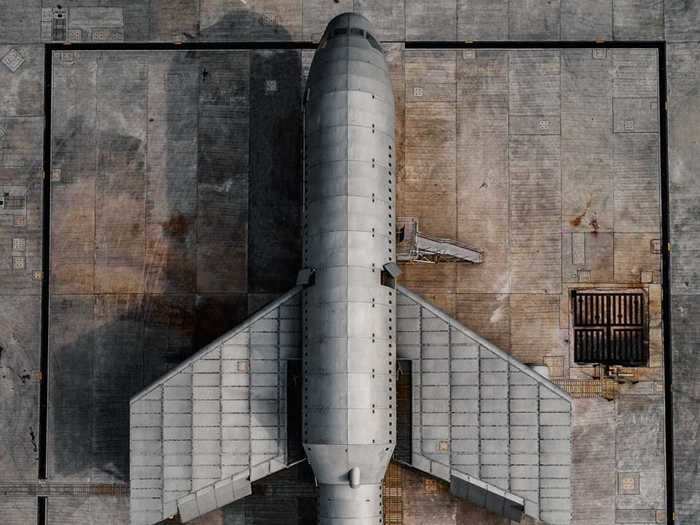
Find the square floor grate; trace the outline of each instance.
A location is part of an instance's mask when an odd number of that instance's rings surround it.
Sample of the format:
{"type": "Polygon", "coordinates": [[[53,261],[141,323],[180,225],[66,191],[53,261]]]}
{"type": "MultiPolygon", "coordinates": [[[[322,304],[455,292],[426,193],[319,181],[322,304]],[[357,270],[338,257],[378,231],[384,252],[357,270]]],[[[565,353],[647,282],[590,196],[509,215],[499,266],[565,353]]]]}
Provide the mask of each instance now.
{"type": "Polygon", "coordinates": [[[572,294],[574,342],[574,358],[577,363],[588,363],[615,364],[629,366],[642,366],[648,363],[647,324],[645,298],[643,292],[585,292],[574,290],[572,294]]]}

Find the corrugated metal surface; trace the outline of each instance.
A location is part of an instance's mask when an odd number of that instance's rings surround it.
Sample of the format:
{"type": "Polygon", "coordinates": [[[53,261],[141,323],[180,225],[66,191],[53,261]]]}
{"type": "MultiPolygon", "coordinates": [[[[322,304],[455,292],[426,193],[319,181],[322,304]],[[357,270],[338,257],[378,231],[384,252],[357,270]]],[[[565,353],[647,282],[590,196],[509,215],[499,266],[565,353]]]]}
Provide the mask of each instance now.
{"type": "Polygon", "coordinates": [[[185,509],[188,516],[213,509],[229,498],[247,493],[250,482],[283,468],[287,465],[286,408],[287,359],[300,359],[301,322],[300,317],[300,288],[295,288],[246,322],[210,345],[131,400],[130,438],[131,487],[130,504],[132,525],[145,525],[154,523],[185,509]]]}
{"type": "Polygon", "coordinates": [[[526,514],[551,524],[566,525],[571,521],[571,397],[558,387],[407,290],[399,288],[397,312],[397,341],[399,358],[412,360],[413,447],[411,463],[414,467],[449,481],[455,472],[477,480],[491,497],[504,498],[502,508],[509,508],[506,499],[513,495],[523,498],[526,514]]]}

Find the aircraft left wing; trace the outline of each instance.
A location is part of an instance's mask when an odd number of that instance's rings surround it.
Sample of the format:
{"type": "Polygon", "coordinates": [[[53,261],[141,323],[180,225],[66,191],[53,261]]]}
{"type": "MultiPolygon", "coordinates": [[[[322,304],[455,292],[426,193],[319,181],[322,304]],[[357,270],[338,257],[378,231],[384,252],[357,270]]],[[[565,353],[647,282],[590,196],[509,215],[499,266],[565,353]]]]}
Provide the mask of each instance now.
{"type": "Polygon", "coordinates": [[[233,330],[201,350],[168,374],[132,398],[130,409],[130,521],[132,525],[149,525],[179,513],[183,523],[251,493],[251,482],[288,467],[287,434],[287,361],[300,359],[301,329],[300,294],[302,287],[297,286],[233,330]]]}

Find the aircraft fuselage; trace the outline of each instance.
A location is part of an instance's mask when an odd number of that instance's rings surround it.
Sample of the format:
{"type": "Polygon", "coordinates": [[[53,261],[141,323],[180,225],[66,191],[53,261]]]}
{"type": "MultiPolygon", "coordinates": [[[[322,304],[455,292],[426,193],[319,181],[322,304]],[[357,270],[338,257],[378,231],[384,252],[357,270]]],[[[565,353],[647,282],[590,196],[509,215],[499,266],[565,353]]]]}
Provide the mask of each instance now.
{"type": "Polygon", "coordinates": [[[380,46],[371,34],[368,21],[359,15],[343,14],[330,21],[312,64],[304,97],[304,267],[315,269],[315,284],[303,291],[303,361],[304,365],[303,428],[304,448],[319,484],[321,524],[359,523],[379,523],[381,518],[381,484],[395,444],[395,333],[396,291],[382,284],[383,265],[395,261],[395,193],[394,99],[388,67],[380,46]]]}

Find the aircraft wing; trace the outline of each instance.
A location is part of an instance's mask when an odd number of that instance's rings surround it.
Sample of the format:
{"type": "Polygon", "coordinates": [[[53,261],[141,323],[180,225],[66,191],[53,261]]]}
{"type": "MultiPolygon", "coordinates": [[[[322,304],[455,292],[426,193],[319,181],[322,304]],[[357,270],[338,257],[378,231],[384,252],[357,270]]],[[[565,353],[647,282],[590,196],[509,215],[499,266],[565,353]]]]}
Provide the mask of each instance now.
{"type": "Polygon", "coordinates": [[[250,494],[252,482],[285,468],[290,461],[287,449],[287,363],[300,360],[301,330],[300,295],[302,287],[298,286],[250,318],[241,325],[209,345],[162,378],[131,399],[130,432],[131,525],[150,525],[178,513],[184,522],[250,494]]]}
{"type": "Polygon", "coordinates": [[[452,493],[518,522],[523,513],[550,524],[569,524],[571,517],[570,501],[571,453],[571,399],[569,395],[522,363],[500,350],[421,298],[402,287],[398,287],[397,312],[397,352],[401,364],[410,360],[412,400],[412,445],[410,464],[415,468],[448,481],[452,493]]]}

